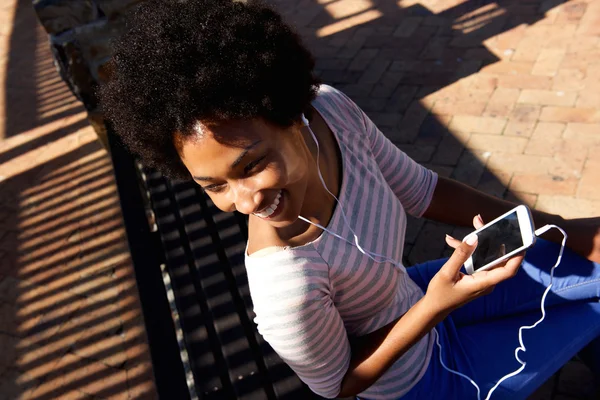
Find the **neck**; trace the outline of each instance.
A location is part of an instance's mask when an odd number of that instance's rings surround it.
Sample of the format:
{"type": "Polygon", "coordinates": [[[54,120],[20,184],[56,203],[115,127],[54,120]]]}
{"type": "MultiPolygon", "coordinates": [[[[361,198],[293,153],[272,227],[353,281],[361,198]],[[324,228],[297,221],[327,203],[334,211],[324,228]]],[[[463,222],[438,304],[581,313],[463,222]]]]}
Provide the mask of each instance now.
{"type": "Polygon", "coordinates": [[[302,131],[304,139],[313,161],[309,183],[306,191],[307,197],[305,201],[306,207],[303,208],[302,216],[313,222],[316,222],[324,226],[327,225],[332,216],[335,205],[335,200],[323,185],[319,173],[320,173],[327,188],[333,193],[338,195],[340,183],[337,178],[337,159],[333,157],[329,148],[327,139],[321,130],[317,129],[313,129],[314,139],[308,127],[303,127],[302,131]],[[319,147],[315,142],[315,138],[319,142],[319,147]],[[317,160],[319,164],[317,168],[317,160]]]}
{"type": "MultiPolygon", "coordinates": [[[[302,126],[301,131],[306,147],[305,152],[310,166],[308,182],[305,193],[305,198],[300,215],[312,222],[318,223],[324,226],[328,224],[333,214],[334,204],[335,201],[323,186],[319,174],[319,168],[328,189],[334,193],[337,193],[337,182],[332,178],[331,167],[331,159],[323,136],[318,128],[310,126],[319,144],[318,148],[308,128],[302,126]],[[318,154],[319,167],[317,170],[317,150],[318,154]]],[[[287,242],[298,242],[292,246],[304,244],[317,238],[321,233],[321,229],[299,219],[295,223],[283,229],[278,230],[278,234],[281,239],[287,242]]]]}

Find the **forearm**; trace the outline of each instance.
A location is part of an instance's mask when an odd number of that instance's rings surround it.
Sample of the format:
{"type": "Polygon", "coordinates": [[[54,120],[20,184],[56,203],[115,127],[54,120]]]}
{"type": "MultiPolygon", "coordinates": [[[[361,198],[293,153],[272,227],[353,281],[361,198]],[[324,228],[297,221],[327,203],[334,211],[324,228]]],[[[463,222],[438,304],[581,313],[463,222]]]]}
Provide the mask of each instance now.
{"type": "Polygon", "coordinates": [[[359,338],[352,346],[352,356],[349,369],[343,380],[339,397],[345,397],[354,396],[364,391],[378,380],[394,363],[398,359],[435,326],[446,317],[447,312],[437,311],[437,307],[433,306],[426,295],[413,306],[399,319],[372,333],[359,338]]]}
{"type": "MultiPolygon", "coordinates": [[[[516,204],[484,193],[462,183],[447,178],[439,177],[431,203],[425,213],[424,217],[448,224],[471,227],[474,215],[480,214],[483,220],[488,222],[505,213],[516,206],[516,204]]],[[[535,224],[538,228],[547,224],[555,224],[565,228],[569,228],[562,217],[535,210],[531,210],[535,224]]],[[[543,237],[559,243],[563,236],[551,230],[543,237]]]]}

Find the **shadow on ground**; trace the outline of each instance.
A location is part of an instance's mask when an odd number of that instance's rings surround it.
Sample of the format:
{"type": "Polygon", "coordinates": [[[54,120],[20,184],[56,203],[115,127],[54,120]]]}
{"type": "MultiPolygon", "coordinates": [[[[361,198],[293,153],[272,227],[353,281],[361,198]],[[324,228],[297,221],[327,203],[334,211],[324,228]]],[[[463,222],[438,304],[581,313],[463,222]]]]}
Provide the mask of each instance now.
{"type": "MultiPolygon", "coordinates": [[[[451,122],[452,114],[479,115],[495,116],[495,109],[486,107],[497,83],[490,79],[469,79],[483,68],[492,66],[501,59],[483,44],[488,39],[497,38],[522,25],[531,25],[543,19],[547,11],[563,1],[500,1],[430,2],[374,0],[353,2],[304,0],[300,2],[281,0],[273,2],[295,26],[316,57],[316,70],[321,79],[346,93],[366,112],[388,138],[414,159],[444,176],[450,177],[495,196],[518,202],[525,202],[508,190],[500,177],[485,167],[489,151],[475,151],[464,148],[470,134],[458,120],[451,122]],[[433,10],[422,4],[432,4],[433,10]]],[[[446,233],[461,238],[469,231],[435,222],[410,218],[405,251],[405,263],[411,265],[449,254],[443,239],[446,233]],[[428,244],[415,246],[416,242],[428,244]]],[[[527,110],[522,109],[523,119],[527,118],[527,110]]]]}
{"type": "Polygon", "coordinates": [[[145,337],[127,245],[123,232],[119,205],[110,160],[88,127],[83,108],[59,77],[54,67],[46,34],[37,21],[30,0],[19,0],[16,4],[6,71],[0,144],[0,399],[30,398],[47,399],[93,395],[101,397],[137,397],[150,393],[148,384],[152,379],[145,337]]]}

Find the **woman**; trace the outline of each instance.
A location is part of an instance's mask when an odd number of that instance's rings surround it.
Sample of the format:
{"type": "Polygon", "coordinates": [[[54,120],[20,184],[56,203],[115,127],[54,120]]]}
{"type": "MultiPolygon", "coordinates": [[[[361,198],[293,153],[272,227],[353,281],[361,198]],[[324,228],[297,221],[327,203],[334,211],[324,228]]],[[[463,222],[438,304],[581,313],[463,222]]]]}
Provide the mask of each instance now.
{"type": "MultiPolygon", "coordinates": [[[[326,398],[356,396],[367,399],[424,398],[476,398],[475,389],[467,381],[441,367],[440,353],[448,366],[474,378],[485,392],[502,376],[520,366],[500,359],[513,355],[520,313],[536,311],[559,246],[541,240],[525,259],[520,255],[492,270],[466,277],[459,269],[477,245],[447,237],[447,242],[457,249],[449,260],[437,261],[405,269],[396,262],[375,262],[355,246],[354,233],[363,249],[400,261],[406,226],[406,213],[452,224],[479,226],[515,206],[438,175],[414,162],[389,142],[355,103],[332,87],[320,84],[313,74],[314,61],[297,36],[272,9],[258,3],[242,4],[223,0],[145,1],[132,19],[129,30],[116,47],[113,64],[115,76],[101,92],[105,112],[128,147],[148,165],[175,179],[194,179],[222,211],[238,211],[250,216],[246,266],[259,332],[312,390],[326,398]],[[501,317],[511,336],[494,336],[493,323],[501,317]],[[476,335],[494,343],[482,346],[476,335]],[[433,345],[438,333],[442,348],[433,345]]],[[[571,307],[566,325],[577,323],[582,333],[570,337],[547,335],[541,328],[531,341],[561,348],[554,355],[538,351],[525,378],[505,381],[493,398],[522,398],[600,333],[597,321],[600,272],[600,240],[598,219],[565,220],[558,216],[534,212],[537,227],[553,222],[570,232],[570,248],[547,302],[549,306],[571,307]],[[592,310],[574,311],[583,303],[592,305],[592,310]]],[[[590,361],[600,361],[593,352],[590,361]]],[[[561,235],[548,237],[559,242],[561,235]]]]}

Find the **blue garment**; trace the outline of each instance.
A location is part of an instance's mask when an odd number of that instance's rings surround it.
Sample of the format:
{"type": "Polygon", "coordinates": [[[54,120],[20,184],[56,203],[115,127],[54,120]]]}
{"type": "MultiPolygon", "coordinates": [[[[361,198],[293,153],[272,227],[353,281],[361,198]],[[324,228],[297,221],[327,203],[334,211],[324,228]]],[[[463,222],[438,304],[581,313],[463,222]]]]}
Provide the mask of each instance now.
{"type": "MultiPolygon", "coordinates": [[[[514,349],[518,347],[518,328],[523,325],[531,325],[541,317],[540,302],[543,293],[549,282],[549,271],[556,261],[560,246],[538,238],[536,245],[528,251],[524,262],[516,276],[498,285],[491,294],[479,298],[456,310],[436,327],[442,346],[442,358],[447,366],[471,377],[481,387],[481,400],[485,399],[488,392],[500,378],[520,367],[514,356],[514,349]]],[[[600,365],[600,265],[589,261],[566,249],[562,261],[555,271],[553,287],[546,300],[546,319],[533,330],[524,330],[523,337],[526,353],[520,352],[520,358],[528,364],[521,373],[504,381],[492,394],[491,400],[510,399],[525,399],[576,354],[588,344],[586,357],[600,365]]],[[[475,387],[467,380],[445,370],[439,360],[439,347],[434,343],[434,352],[425,375],[401,400],[448,399],[477,399],[475,387]]],[[[446,260],[438,260],[407,268],[410,277],[425,291],[429,282],[446,260]]]]}

